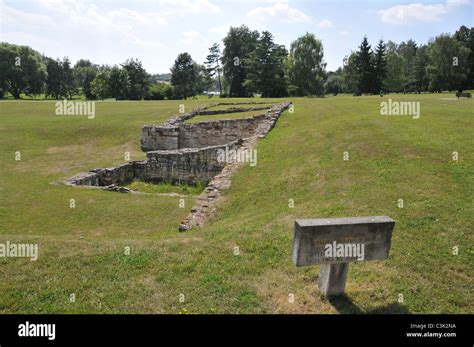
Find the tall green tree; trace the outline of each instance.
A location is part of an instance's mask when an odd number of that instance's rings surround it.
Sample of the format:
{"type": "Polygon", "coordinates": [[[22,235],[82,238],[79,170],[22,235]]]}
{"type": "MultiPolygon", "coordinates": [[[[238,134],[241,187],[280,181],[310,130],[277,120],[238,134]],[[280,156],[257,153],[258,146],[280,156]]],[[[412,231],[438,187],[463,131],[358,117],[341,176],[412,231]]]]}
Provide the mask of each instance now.
{"type": "Polygon", "coordinates": [[[464,46],[461,42],[447,34],[442,34],[429,43],[428,48],[429,63],[427,67],[427,71],[429,79],[429,87],[431,91],[454,90],[462,90],[469,74],[468,58],[470,50],[464,46]]]}
{"type": "Polygon", "coordinates": [[[239,27],[231,27],[227,35],[223,40],[224,46],[222,60],[223,68],[226,81],[228,85],[229,92],[229,96],[242,97],[247,97],[251,95],[251,91],[244,85],[247,75],[248,70],[245,61],[248,61],[250,54],[255,50],[259,34],[257,31],[251,31],[247,26],[243,25],[239,27]]]}
{"type": "Polygon", "coordinates": [[[91,83],[91,90],[93,95],[98,99],[102,99],[102,100],[107,98],[111,95],[110,91],[109,80],[109,70],[107,69],[102,69],[96,76],[94,79],[91,83]]]}
{"type": "Polygon", "coordinates": [[[278,45],[274,43],[272,34],[268,31],[264,31],[258,40],[255,50],[249,56],[245,62],[248,67],[247,80],[246,78],[245,85],[249,91],[253,92],[260,93],[262,97],[282,97],[288,95],[285,74],[285,60],[288,54],[284,46],[278,45]]]}
{"type": "Polygon", "coordinates": [[[357,52],[352,52],[343,59],[342,75],[343,79],[343,84],[342,91],[348,93],[354,93],[357,91],[359,76],[358,78],[357,61],[357,52]]]}
{"type": "Polygon", "coordinates": [[[461,42],[464,46],[470,50],[466,63],[468,67],[469,71],[463,87],[465,89],[474,89],[474,27],[468,28],[463,25],[454,33],[454,38],[461,42]]]}
{"type": "Polygon", "coordinates": [[[417,51],[412,72],[413,90],[417,92],[427,92],[429,85],[429,81],[427,71],[429,60],[426,44],[418,47],[417,51]]]}
{"type": "Polygon", "coordinates": [[[46,96],[51,96],[56,99],[63,98],[71,98],[75,91],[74,77],[73,72],[69,59],[66,56],[63,60],[47,58],[47,68],[46,91],[46,96]]]}
{"type": "Polygon", "coordinates": [[[42,57],[38,52],[27,46],[20,46],[2,42],[0,45],[0,88],[6,88],[12,95],[15,99],[19,99],[22,93],[29,95],[38,94],[42,92],[47,73],[46,66],[42,57]]]}
{"type": "Polygon", "coordinates": [[[358,91],[358,95],[363,93],[367,94],[373,92],[374,71],[373,66],[373,54],[370,43],[369,45],[366,35],[364,37],[359,47],[359,50],[357,54],[357,58],[356,62],[358,73],[358,81],[357,85],[358,91]]]}
{"type": "MultiPolygon", "coordinates": [[[[113,66],[108,72],[107,79],[109,96],[118,100],[122,100],[131,98],[130,92],[131,86],[128,70],[122,67],[117,66],[113,66]]],[[[140,96],[134,95],[135,100],[138,100],[140,96]]]]}
{"type": "Polygon", "coordinates": [[[73,71],[75,86],[77,90],[81,90],[82,94],[88,99],[94,98],[94,96],[91,89],[90,84],[98,73],[98,67],[88,60],[81,59],[76,62],[73,68],[73,71]]]}
{"type": "Polygon", "coordinates": [[[380,40],[376,48],[374,60],[374,69],[373,67],[374,74],[374,78],[373,93],[379,93],[383,88],[383,83],[385,79],[387,71],[386,70],[386,46],[383,40],[380,40]]]}
{"type": "Polygon", "coordinates": [[[128,80],[127,99],[136,100],[141,100],[147,95],[149,87],[150,81],[150,77],[143,67],[141,62],[137,59],[132,58],[127,60],[121,65],[123,69],[127,71],[128,80]]]}
{"type": "Polygon", "coordinates": [[[171,70],[171,83],[174,88],[175,94],[177,97],[185,99],[189,96],[194,95],[194,91],[195,87],[197,72],[196,71],[196,64],[188,53],[181,53],[177,57],[171,70]]]}
{"type": "Polygon", "coordinates": [[[313,95],[324,96],[324,91],[325,69],[326,65],[323,60],[324,55],[322,42],[316,38],[314,34],[307,33],[291,43],[289,55],[286,62],[290,87],[291,91],[297,95],[302,96],[313,95]]]}
{"type": "Polygon", "coordinates": [[[217,74],[218,85],[219,89],[219,93],[222,94],[221,73],[221,69],[220,65],[221,55],[220,48],[218,43],[214,43],[209,49],[209,54],[206,58],[205,64],[207,69],[209,78],[213,79],[217,74]]]}
{"type": "Polygon", "coordinates": [[[388,41],[387,46],[387,63],[386,68],[387,70],[386,77],[383,83],[383,89],[390,92],[398,92],[403,91],[404,87],[403,69],[402,67],[403,63],[403,59],[398,50],[398,45],[392,41],[388,41]]]}

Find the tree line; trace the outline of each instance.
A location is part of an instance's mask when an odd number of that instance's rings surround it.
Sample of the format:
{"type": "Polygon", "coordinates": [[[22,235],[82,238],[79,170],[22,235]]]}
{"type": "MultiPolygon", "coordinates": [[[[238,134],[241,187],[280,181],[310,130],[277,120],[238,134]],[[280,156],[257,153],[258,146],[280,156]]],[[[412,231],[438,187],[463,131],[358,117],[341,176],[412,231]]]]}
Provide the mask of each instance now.
{"type": "Polygon", "coordinates": [[[168,74],[150,75],[139,60],[131,58],[118,65],[98,65],[82,58],[73,67],[68,58],[58,59],[47,57],[27,46],[21,46],[5,43],[0,43],[0,98],[7,90],[16,100],[23,95],[43,94],[52,98],[70,98],[80,95],[88,99],[99,99],[114,98],[118,100],[179,99],[195,96],[205,91],[219,92],[221,97],[247,97],[259,95],[263,97],[307,96],[323,96],[327,93],[351,93],[355,95],[395,92],[435,92],[474,89],[474,28],[460,27],[453,35],[441,34],[425,44],[417,44],[413,39],[399,43],[379,40],[373,49],[366,36],[362,40],[357,51],[350,52],[343,60],[343,66],[334,71],[326,71],[323,44],[313,33],[307,33],[291,43],[288,51],[284,45],[276,43],[272,34],[268,31],[258,32],[244,25],[237,27],[232,27],[222,41],[223,50],[217,42],[209,48],[209,53],[203,65],[195,62],[187,51],[178,55],[168,74]]]}
{"type": "Polygon", "coordinates": [[[356,95],[367,94],[374,94],[382,92],[425,92],[460,91],[474,88],[474,29],[461,26],[454,35],[442,34],[431,40],[426,44],[417,45],[416,41],[410,40],[398,44],[391,41],[385,42],[381,39],[373,50],[366,37],[363,38],[358,50],[346,56],[342,67],[333,72],[329,72],[325,85],[326,91],[330,93],[352,93],[356,95]]]}

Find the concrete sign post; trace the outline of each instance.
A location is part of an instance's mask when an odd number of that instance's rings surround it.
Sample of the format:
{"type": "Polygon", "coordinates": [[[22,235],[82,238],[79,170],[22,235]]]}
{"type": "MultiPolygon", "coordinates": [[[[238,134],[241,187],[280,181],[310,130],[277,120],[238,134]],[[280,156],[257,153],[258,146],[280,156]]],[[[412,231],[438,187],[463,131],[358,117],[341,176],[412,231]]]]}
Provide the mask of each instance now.
{"type": "Polygon", "coordinates": [[[338,296],[344,293],[349,262],[372,260],[380,260],[388,258],[395,221],[386,216],[373,216],[369,217],[331,218],[295,220],[293,250],[292,256],[294,264],[298,267],[300,266],[321,265],[320,275],[318,281],[319,287],[326,296],[338,296]]]}

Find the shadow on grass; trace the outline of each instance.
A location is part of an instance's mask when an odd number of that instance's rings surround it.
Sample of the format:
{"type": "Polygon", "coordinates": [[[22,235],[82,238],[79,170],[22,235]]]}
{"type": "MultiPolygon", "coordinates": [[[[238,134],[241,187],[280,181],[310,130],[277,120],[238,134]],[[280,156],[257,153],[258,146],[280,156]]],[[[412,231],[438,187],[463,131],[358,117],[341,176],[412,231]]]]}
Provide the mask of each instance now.
{"type": "Polygon", "coordinates": [[[338,312],[342,314],[406,314],[410,313],[408,309],[404,306],[397,303],[393,303],[383,306],[367,311],[363,310],[352,301],[352,299],[345,294],[341,295],[343,296],[329,298],[329,301],[338,312]]]}

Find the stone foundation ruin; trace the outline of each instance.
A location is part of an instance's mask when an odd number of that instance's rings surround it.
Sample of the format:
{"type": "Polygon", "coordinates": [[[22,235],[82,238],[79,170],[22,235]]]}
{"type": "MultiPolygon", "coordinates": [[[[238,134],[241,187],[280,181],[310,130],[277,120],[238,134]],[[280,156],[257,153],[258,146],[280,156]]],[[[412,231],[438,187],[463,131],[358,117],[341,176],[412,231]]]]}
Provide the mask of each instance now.
{"type": "Polygon", "coordinates": [[[227,150],[252,149],[255,145],[258,137],[264,137],[272,128],[283,111],[288,108],[291,102],[273,103],[223,103],[212,104],[172,118],[161,126],[151,125],[144,125],[141,134],[141,149],[146,152],[147,160],[139,161],[132,161],[116,167],[94,169],[87,173],[82,173],[64,181],[65,184],[73,186],[93,186],[115,191],[126,192],[131,190],[121,186],[136,180],[154,183],[170,183],[175,184],[185,183],[191,185],[201,184],[206,187],[203,193],[199,196],[197,204],[191,209],[191,213],[181,224],[178,230],[183,231],[202,224],[215,209],[213,207],[215,199],[220,195],[221,191],[230,185],[230,176],[243,163],[227,163],[218,159],[218,153],[227,150]],[[252,111],[263,110],[261,114],[246,118],[226,119],[207,121],[191,124],[185,124],[186,120],[203,115],[213,115],[252,111]],[[211,108],[226,105],[236,106],[223,109],[213,109],[211,108]]]}

